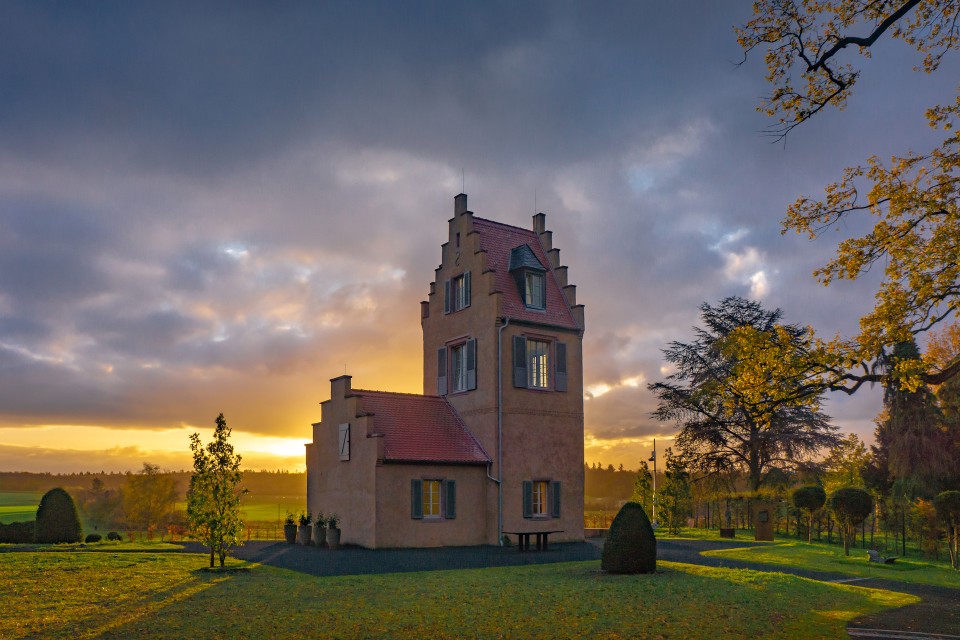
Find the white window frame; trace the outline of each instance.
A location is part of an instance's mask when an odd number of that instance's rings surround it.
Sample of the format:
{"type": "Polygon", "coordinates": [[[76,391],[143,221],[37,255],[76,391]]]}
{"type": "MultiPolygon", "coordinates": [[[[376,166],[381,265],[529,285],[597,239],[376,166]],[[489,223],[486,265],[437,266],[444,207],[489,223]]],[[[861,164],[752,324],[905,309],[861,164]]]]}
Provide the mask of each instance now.
{"type": "Polygon", "coordinates": [[[468,391],[467,382],[467,346],[465,342],[449,347],[450,353],[450,373],[452,380],[452,392],[457,392],[468,391]]]}
{"type": "Polygon", "coordinates": [[[524,302],[526,307],[531,309],[544,310],[546,306],[546,294],[545,273],[529,270],[524,273],[524,302]],[[535,282],[536,286],[533,286],[535,282]]]}
{"type": "Polygon", "coordinates": [[[533,389],[550,389],[551,379],[551,350],[552,342],[533,338],[527,338],[526,345],[527,387],[533,389]]]}
{"type": "Polygon", "coordinates": [[[443,504],[443,498],[444,482],[440,479],[422,479],[422,513],[424,519],[441,519],[444,517],[443,504]]]}
{"type": "Polygon", "coordinates": [[[451,282],[451,311],[459,311],[469,306],[469,301],[466,297],[467,293],[466,286],[466,277],[464,273],[453,278],[451,282]]]}
{"type": "Polygon", "coordinates": [[[531,514],[535,518],[544,518],[550,516],[549,503],[549,488],[550,482],[546,480],[533,480],[532,487],[531,514]]]}

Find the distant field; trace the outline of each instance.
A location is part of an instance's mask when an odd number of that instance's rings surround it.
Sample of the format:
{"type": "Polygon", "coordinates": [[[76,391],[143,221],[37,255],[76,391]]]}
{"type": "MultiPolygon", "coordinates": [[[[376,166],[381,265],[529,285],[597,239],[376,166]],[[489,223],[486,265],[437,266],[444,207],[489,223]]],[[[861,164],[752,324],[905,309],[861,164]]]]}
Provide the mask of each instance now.
{"type": "Polygon", "coordinates": [[[18,521],[34,520],[37,508],[43,493],[41,492],[0,492],[0,523],[7,524],[18,521]]]}

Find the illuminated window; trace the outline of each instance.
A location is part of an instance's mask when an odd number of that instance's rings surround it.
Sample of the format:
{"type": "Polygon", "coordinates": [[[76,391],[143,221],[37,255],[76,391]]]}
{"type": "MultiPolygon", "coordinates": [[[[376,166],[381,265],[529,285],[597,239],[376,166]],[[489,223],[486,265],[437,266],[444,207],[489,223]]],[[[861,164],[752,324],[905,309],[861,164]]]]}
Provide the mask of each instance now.
{"type": "Polygon", "coordinates": [[[561,482],[553,480],[527,480],[522,482],[523,494],[523,518],[559,518],[561,514],[561,482]]]}
{"type": "Polygon", "coordinates": [[[546,389],[550,387],[549,372],[550,368],[549,361],[550,343],[546,341],[529,339],[526,344],[527,358],[527,371],[528,377],[527,384],[528,388],[533,388],[546,389]]]}
{"type": "Polygon", "coordinates": [[[532,514],[534,517],[547,515],[547,500],[548,482],[544,481],[534,481],[532,489],[532,514]]]}
{"type": "Polygon", "coordinates": [[[441,493],[442,481],[438,480],[424,480],[422,494],[422,512],[424,518],[437,518],[441,517],[441,493]]]}

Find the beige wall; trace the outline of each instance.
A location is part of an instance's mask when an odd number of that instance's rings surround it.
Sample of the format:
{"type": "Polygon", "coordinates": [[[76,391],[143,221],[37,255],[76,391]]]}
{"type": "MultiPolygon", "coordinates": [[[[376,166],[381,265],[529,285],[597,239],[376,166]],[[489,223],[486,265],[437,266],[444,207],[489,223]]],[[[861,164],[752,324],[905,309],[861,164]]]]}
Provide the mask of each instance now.
{"type": "MultiPolygon", "coordinates": [[[[502,332],[500,367],[502,375],[503,407],[503,503],[504,530],[563,530],[556,540],[583,540],[583,418],[582,331],[569,330],[511,322],[502,332]],[[568,390],[563,392],[513,388],[512,365],[512,337],[527,333],[562,341],[567,345],[568,373],[568,390]],[[561,519],[530,520],[522,518],[522,481],[532,479],[561,481],[561,519]]],[[[473,230],[473,214],[468,211],[459,211],[449,222],[449,241],[442,246],[441,263],[421,311],[424,345],[424,394],[437,394],[437,348],[467,336],[477,340],[477,390],[447,394],[448,399],[493,460],[491,475],[497,478],[498,350],[498,319],[501,315],[500,292],[495,290],[493,276],[487,269],[486,254],[479,251],[479,236],[473,230]],[[472,275],[471,307],[444,315],[444,281],[469,270],[472,275]],[[460,249],[456,248],[456,233],[461,239],[460,249]]],[[[497,484],[488,481],[487,508],[489,514],[486,537],[488,543],[497,544],[497,484]]],[[[576,304],[574,287],[564,290],[582,327],[584,309],[576,304]]],[[[552,234],[544,230],[540,236],[545,252],[552,249],[552,234]]],[[[561,267],[554,272],[561,287],[567,285],[567,267],[561,267]]],[[[536,216],[533,224],[543,224],[542,216],[536,216]]],[[[557,253],[548,253],[552,262],[557,253]]]]}
{"type": "Polygon", "coordinates": [[[478,545],[487,543],[487,483],[484,466],[384,464],[377,468],[377,491],[380,498],[377,507],[377,547],[425,547],[478,545]],[[433,518],[414,519],[411,515],[411,483],[413,479],[456,480],[456,515],[455,519],[433,518]]]}

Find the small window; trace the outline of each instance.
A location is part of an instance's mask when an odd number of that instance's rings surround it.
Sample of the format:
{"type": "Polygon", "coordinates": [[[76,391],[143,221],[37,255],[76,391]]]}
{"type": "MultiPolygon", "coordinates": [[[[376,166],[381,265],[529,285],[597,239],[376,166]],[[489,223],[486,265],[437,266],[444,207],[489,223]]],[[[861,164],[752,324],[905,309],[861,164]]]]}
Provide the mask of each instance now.
{"type": "Polygon", "coordinates": [[[542,310],[546,308],[545,299],[545,274],[527,270],[524,279],[525,285],[524,298],[525,306],[529,308],[542,310]]]}
{"type": "Polygon", "coordinates": [[[350,427],[349,423],[343,423],[339,425],[339,460],[344,461],[350,461],[350,427]]]}
{"type": "Polygon", "coordinates": [[[441,518],[441,496],[442,480],[424,480],[422,494],[422,512],[424,518],[441,518]]]}
{"type": "Polygon", "coordinates": [[[548,481],[534,481],[532,489],[532,517],[543,517],[547,515],[547,503],[548,481]]]}
{"type": "Polygon", "coordinates": [[[471,281],[470,272],[466,272],[445,282],[444,301],[444,309],[445,313],[449,313],[461,310],[470,306],[471,300],[471,281]]]}
{"type": "Polygon", "coordinates": [[[550,350],[550,342],[539,340],[528,339],[526,344],[527,366],[527,372],[528,376],[527,383],[528,388],[546,389],[550,388],[550,360],[549,356],[550,350]]]}
{"type": "Polygon", "coordinates": [[[523,517],[528,519],[533,518],[559,518],[561,514],[561,482],[554,480],[526,480],[522,482],[522,497],[523,517]]]}
{"type": "MultiPolygon", "coordinates": [[[[444,349],[450,352],[449,361],[450,370],[449,374],[452,384],[452,393],[462,392],[476,389],[476,341],[471,338],[466,341],[444,349]]],[[[446,395],[446,379],[445,362],[438,362],[440,373],[444,378],[442,385],[438,380],[438,389],[444,387],[439,395],[446,395]]]]}

